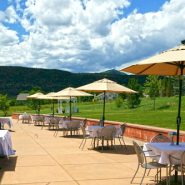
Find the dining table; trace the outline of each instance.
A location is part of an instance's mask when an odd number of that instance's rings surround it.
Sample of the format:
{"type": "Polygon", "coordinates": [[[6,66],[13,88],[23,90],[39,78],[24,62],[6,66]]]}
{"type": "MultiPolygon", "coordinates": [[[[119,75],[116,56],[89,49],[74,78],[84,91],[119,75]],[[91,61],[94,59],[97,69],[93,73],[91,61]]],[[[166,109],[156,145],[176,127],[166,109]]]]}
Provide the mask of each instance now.
{"type": "Polygon", "coordinates": [[[185,143],[183,142],[181,143],[179,143],[179,145],[174,144],[170,143],[145,143],[143,146],[143,151],[145,151],[146,156],[159,156],[156,158],[160,164],[170,164],[169,157],[171,155],[173,155],[175,157],[180,158],[181,154],[185,151],[185,143]]]}
{"type": "MultiPolygon", "coordinates": [[[[185,142],[182,142],[177,145],[173,143],[169,142],[164,142],[166,143],[145,143],[143,146],[143,150],[145,153],[145,155],[151,157],[161,164],[170,165],[175,165],[179,164],[179,161],[177,160],[171,160],[170,162],[170,155],[171,155],[176,158],[178,158],[180,159],[182,154],[185,150],[185,142]]],[[[176,170],[175,172],[175,182],[177,182],[178,177],[178,173],[176,170]]],[[[167,183],[168,185],[168,182],[167,183]]]]}
{"type": "Polygon", "coordinates": [[[0,130],[3,129],[4,129],[4,125],[7,124],[9,126],[10,130],[13,125],[12,118],[10,117],[0,117],[0,130]]]}
{"type": "Polygon", "coordinates": [[[59,122],[59,128],[64,129],[66,131],[70,131],[70,135],[72,136],[72,131],[76,131],[80,129],[80,126],[84,123],[82,121],[78,120],[65,120],[61,119],[59,122]]]}
{"type": "MultiPolygon", "coordinates": [[[[90,137],[93,138],[93,148],[95,148],[95,144],[97,137],[98,139],[98,134],[102,131],[100,130],[104,128],[104,126],[100,125],[88,125],[85,130],[86,130],[86,133],[89,134],[90,137]]],[[[120,126],[115,126],[116,130],[115,137],[118,135],[121,135],[122,131],[120,126]]]]}
{"type": "Polygon", "coordinates": [[[7,156],[7,157],[11,155],[14,155],[15,154],[15,150],[13,150],[12,145],[12,141],[10,132],[7,130],[0,130],[0,156],[7,156]]]}
{"type": "MultiPolygon", "coordinates": [[[[105,128],[103,126],[99,125],[91,125],[89,126],[88,127],[87,125],[86,130],[91,137],[98,137],[98,132],[100,132],[102,128],[105,128]]],[[[115,136],[116,134],[116,136],[121,134],[122,132],[121,128],[119,127],[121,126],[115,126],[116,130],[115,136]]]]}

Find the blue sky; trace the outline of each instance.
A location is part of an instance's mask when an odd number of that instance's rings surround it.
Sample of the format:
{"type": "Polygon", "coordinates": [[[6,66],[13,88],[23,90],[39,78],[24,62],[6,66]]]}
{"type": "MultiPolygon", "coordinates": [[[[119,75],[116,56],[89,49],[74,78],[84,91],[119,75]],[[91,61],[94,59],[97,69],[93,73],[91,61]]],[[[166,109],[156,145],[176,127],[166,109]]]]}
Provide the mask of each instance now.
{"type": "Polygon", "coordinates": [[[54,0],[50,1],[46,0],[0,0],[0,65],[20,66],[67,70],[75,72],[89,72],[102,71],[114,68],[117,69],[131,64],[156,53],[174,46],[178,45],[184,37],[184,30],[185,26],[181,24],[185,18],[185,6],[183,0],[89,0],[54,0]]]}
{"type": "Polygon", "coordinates": [[[131,0],[130,3],[131,3],[130,7],[127,8],[127,14],[128,14],[135,9],[137,9],[139,13],[154,12],[159,11],[161,7],[167,0],[131,0]]]}

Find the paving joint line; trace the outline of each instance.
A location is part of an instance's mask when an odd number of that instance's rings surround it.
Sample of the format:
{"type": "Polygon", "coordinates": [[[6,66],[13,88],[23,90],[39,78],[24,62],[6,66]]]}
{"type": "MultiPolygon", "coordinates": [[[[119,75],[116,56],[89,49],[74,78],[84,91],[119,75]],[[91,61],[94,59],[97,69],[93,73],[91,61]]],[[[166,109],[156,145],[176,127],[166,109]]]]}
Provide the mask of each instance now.
{"type": "Polygon", "coordinates": [[[33,137],[29,134],[27,130],[25,131],[25,129],[21,127],[24,132],[26,132],[31,139],[32,137],[32,140],[40,146],[53,160],[67,173],[73,180],[76,184],[80,185],[76,179],[74,179],[74,177],[69,173],[67,169],[66,169],[59,163],[58,162],[44,147],[38,142],[34,139],[36,137],[33,137]]]}

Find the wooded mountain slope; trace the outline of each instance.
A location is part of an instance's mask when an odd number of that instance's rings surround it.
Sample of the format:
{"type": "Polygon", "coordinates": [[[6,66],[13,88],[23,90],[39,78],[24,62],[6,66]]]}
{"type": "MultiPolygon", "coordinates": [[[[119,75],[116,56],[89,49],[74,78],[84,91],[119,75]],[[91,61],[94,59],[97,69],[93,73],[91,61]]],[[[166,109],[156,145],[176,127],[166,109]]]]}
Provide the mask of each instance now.
{"type": "MultiPolygon", "coordinates": [[[[39,87],[42,89],[44,93],[46,93],[54,91],[58,91],[70,86],[73,87],[78,87],[94,81],[99,79],[106,78],[113,80],[121,84],[126,85],[127,85],[128,79],[132,77],[133,77],[133,75],[127,75],[118,71],[114,70],[111,70],[100,73],[73,73],[66,71],[51,69],[27,68],[25,67],[18,67],[0,66],[0,93],[2,94],[6,94],[9,96],[15,96],[21,92],[28,92],[34,87],[39,87]]],[[[134,77],[138,78],[139,82],[142,83],[145,81],[145,76],[134,76],[134,77]]]]}

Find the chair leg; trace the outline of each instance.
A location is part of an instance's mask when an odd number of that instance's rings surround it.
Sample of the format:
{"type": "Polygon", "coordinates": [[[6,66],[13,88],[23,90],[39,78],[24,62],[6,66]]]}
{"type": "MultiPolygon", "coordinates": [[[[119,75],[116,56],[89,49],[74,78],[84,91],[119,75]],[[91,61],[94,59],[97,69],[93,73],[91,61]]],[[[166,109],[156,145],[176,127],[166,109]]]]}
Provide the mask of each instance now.
{"type": "Polygon", "coordinates": [[[172,165],[170,165],[169,168],[169,177],[168,184],[170,185],[171,181],[171,175],[172,169],[172,165]]]}
{"type": "Polygon", "coordinates": [[[141,180],[140,185],[142,185],[142,183],[144,179],[146,172],[146,168],[145,168],[143,176],[141,180]]]}
{"type": "Polygon", "coordinates": [[[181,177],[182,185],[184,185],[184,174],[182,168],[181,170],[181,177]]]}
{"type": "Polygon", "coordinates": [[[83,141],[84,143],[84,138],[83,138],[79,147],[80,148],[81,148],[83,141]]]}
{"type": "Polygon", "coordinates": [[[122,140],[126,150],[127,150],[127,147],[123,138],[122,136],[122,140]]]}
{"type": "Polygon", "coordinates": [[[95,139],[96,138],[93,139],[92,137],[91,141],[91,145],[92,147],[95,139]]]}
{"type": "Polygon", "coordinates": [[[82,149],[82,151],[86,143],[86,137],[84,140],[84,145],[83,143],[82,149]]]}
{"type": "Polygon", "coordinates": [[[139,169],[139,163],[136,170],[136,171],[130,183],[132,184],[133,181],[139,169]]]}
{"type": "Polygon", "coordinates": [[[169,185],[169,177],[168,173],[169,169],[168,171],[168,164],[166,167],[166,184],[169,185]]]}
{"type": "Polygon", "coordinates": [[[57,130],[55,130],[53,136],[55,136],[56,138],[57,134],[57,130]]]}
{"type": "Polygon", "coordinates": [[[104,139],[102,137],[102,151],[104,147],[104,139]]]}
{"type": "Polygon", "coordinates": [[[151,170],[150,168],[147,174],[148,177],[149,175],[151,170]]]}

